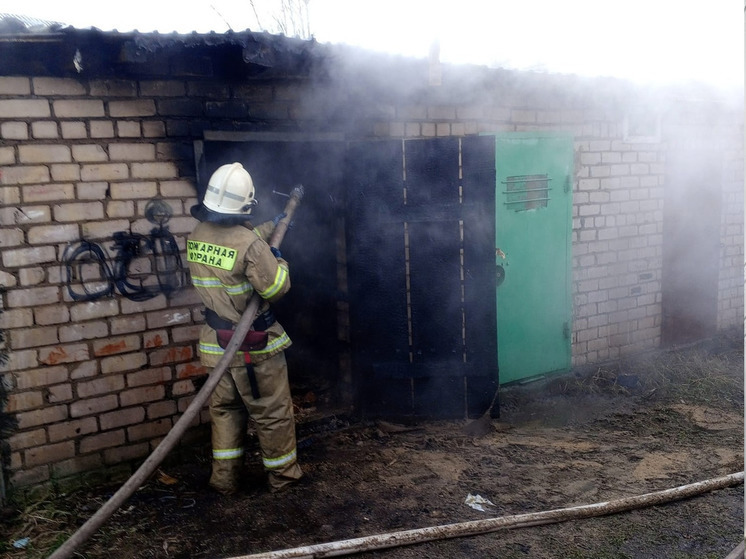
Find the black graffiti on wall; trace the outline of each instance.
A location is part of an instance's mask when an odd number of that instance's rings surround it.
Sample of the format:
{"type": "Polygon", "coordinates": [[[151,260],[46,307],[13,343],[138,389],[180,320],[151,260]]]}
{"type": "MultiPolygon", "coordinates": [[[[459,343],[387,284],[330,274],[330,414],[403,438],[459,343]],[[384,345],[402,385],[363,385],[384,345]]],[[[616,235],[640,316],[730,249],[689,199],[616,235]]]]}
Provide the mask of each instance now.
{"type": "Polygon", "coordinates": [[[168,296],[184,286],[186,277],[177,243],[165,225],[172,215],[171,208],[162,200],[150,200],[145,209],[146,218],[157,226],[147,235],[122,231],[113,234],[112,257],[108,257],[100,245],[85,239],[67,246],[62,257],[63,267],[63,278],[66,283],[69,295],[74,301],[90,301],[113,295],[115,291],[132,301],[142,301],[150,299],[162,293],[168,296]]]}

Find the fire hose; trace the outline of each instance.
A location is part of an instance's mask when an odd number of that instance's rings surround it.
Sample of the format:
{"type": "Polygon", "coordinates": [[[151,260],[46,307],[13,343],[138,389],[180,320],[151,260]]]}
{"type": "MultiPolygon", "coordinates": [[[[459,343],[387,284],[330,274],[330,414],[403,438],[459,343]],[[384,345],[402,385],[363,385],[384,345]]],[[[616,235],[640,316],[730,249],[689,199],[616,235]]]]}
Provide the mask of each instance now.
{"type": "MultiPolygon", "coordinates": [[[[431,541],[484,534],[500,530],[535,526],[613,514],[651,506],[661,505],[676,500],[688,498],[711,491],[741,484],[744,480],[744,471],[724,476],[664,490],[587,505],[500,517],[387,533],[263,553],[238,556],[229,559],[310,559],[348,555],[369,551],[410,545],[431,541]]],[[[726,559],[743,559],[743,548],[739,545],[726,559]]]]}
{"type": "MultiPolygon", "coordinates": [[[[111,516],[147,479],[155,470],[182,436],[205,404],[230,364],[235,354],[251,327],[255,319],[262,300],[255,292],[236,327],[235,331],[222,356],[201,389],[179,419],[152,453],[135,472],[105,504],[47,559],[68,559],[74,550],[96,532],[111,516]]],[[[285,216],[278,222],[270,238],[269,246],[279,248],[292,220],[294,214],[304,194],[303,187],[299,185],[292,190],[284,211],[285,216]]]]}

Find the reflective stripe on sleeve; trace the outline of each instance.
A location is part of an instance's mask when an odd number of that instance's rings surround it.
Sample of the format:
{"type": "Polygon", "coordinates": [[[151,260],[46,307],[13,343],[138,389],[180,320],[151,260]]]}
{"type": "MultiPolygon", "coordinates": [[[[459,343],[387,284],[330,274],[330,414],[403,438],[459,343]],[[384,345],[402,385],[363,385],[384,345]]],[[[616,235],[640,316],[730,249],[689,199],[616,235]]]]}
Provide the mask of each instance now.
{"type": "Polygon", "coordinates": [[[233,285],[224,285],[226,292],[230,295],[240,295],[254,292],[253,291],[253,288],[250,283],[246,282],[241,283],[233,285]]]}
{"type": "Polygon", "coordinates": [[[288,278],[288,271],[285,267],[278,265],[278,267],[274,281],[266,290],[258,292],[261,297],[265,299],[268,299],[279,293],[286,283],[288,278]]]}
{"type": "Polygon", "coordinates": [[[274,469],[278,469],[293,463],[297,460],[297,452],[295,448],[291,452],[279,457],[274,458],[270,458],[264,457],[263,462],[264,467],[271,470],[274,469]]]}

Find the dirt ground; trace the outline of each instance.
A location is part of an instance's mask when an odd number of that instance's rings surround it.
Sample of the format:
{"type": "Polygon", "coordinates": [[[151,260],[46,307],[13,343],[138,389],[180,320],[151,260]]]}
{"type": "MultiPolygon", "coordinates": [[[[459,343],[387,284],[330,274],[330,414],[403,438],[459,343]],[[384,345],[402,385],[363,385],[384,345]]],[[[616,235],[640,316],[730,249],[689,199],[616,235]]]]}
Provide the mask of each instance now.
{"type": "MultiPolygon", "coordinates": [[[[502,390],[499,416],[482,436],[467,434],[468,421],[433,421],[407,425],[349,420],[344,414],[313,421],[319,410],[302,409],[298,416],[299,456],[309,482],[277,496],[267,492],[254,445],[244,492],[225,498],[206,489],[210,452],[206,444],[191,448],[188,459],[163,466],[74,556],[89,558],[226,558],[398,531],[590,504],[662,490],[742,471],[744,442],[743,339],[736,334],[675,351],[659,352],[605,367],[502,390]],[[480,512],[464,503],[470,493],[493,502],[480,512]]],[[[356,557],[393,559],[434,558],[653,558],[658,559],[723,558],[740,543],[744,531],[743,484],[683,500],[607,516],[502,531],[361,553],[356,557]]],[[[0,549],[8,559],[45,557],[90,517],[120,485],[87,488],[38,502],[14,503],[3,512],[0,549]],[[12,547],[24,538],[29,538],[24,548],[12,547]]]]}

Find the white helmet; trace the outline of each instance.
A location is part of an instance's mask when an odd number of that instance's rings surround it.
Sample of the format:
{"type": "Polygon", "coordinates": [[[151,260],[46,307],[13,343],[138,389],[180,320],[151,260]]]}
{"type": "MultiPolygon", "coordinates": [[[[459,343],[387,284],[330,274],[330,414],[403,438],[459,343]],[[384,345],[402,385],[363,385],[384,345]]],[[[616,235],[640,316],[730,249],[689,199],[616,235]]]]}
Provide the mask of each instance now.
{"type": "Polygon", "coordinates": [[[207,209],[221,214],[236,215],[249,215],[253,206],[257,203],[255,199],[255,190],[251,176],[240,163],[235,163],[223,165],[214,172],[209,180],[207,189],[204,196],[203,204],[207,209]]]}

